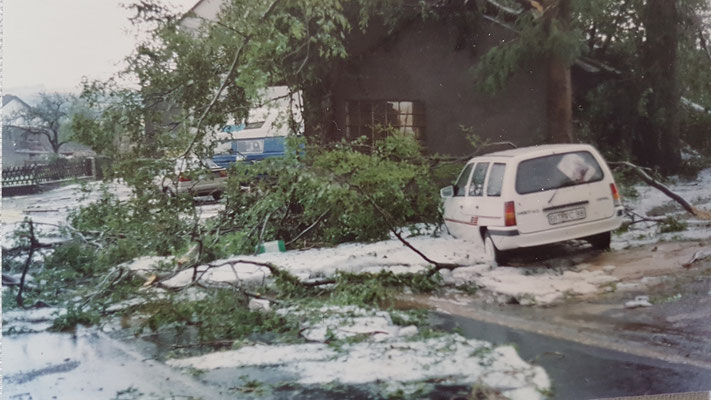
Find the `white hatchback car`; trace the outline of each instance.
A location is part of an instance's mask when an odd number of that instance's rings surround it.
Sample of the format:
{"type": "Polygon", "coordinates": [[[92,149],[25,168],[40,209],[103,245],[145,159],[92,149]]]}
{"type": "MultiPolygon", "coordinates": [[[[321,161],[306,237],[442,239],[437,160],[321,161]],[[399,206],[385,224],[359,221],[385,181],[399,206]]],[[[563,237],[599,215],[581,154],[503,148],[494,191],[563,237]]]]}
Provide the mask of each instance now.
{"type": "Polygon", "coordinates": [[[197,158],[181,158],[176,161],[173,172],[157,177],[154,181],[161,191],[171,196],[187,193],[193,196],[205,196],[212,195],[215,200],[219,200],[225,189],[228,177],[227,170],[216,164],[213,160],[209,159],[198,160],[197,158]],[[177,177],[177,181],[173,182],[173,177],[177,177]]]}
{"type": "Polygon", "coordinates": [[[585,239],[597,248],[609,248],[611,232],[621,225],[624,212],[619,193],[610,170],[602,157],[593,146],[581,144],[555,144],[513,149],[488,154],[470,159],[460,174],[455,185],[442,188],[440,193],[444,201],[444,220],[449,231],[456,237],[483,242],[487,260],[495,265],[502,260],[502,251],[512,249],[542,245],[574,239],[585,239]]]}

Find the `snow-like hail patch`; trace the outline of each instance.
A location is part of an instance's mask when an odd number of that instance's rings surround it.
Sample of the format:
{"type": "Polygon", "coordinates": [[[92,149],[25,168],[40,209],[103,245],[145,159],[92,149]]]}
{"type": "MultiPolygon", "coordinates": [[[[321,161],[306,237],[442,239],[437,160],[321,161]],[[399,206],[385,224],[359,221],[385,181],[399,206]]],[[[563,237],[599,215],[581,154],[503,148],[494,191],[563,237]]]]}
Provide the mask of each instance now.
{"type": "MultiPolygon", "coordinates": [[[[242,260],[273,264],[288,271],[303,280],[331,276],[338,272],[362,273],[367,272],[376,273],[386,269],[395,273],[410,273],[421,272],[432,266],[411,250],[407,248],[398,240],[387,240],[369,244],[357,243],[349,243],[334,247],[277,253],[266,253],[255,256],[241,255],[213,262],[217,267],[210,268],[206,265],[198,267],[198,273],[205,282],[237,282],[248,285],[262,285],[270,274],[268,268],[240,262],[242,260]]],[[[434,260],[445,263],[455,263],[466,265],[477,263],[482,260],[482,250],[475,244],[447,236],[437,238],[421,236],[408,239],[414,246],[434,260]]],[[[183,283],[192,276],[192,271],[185,271],[168,282],[162,282],[169,285],[183,283]]]]}
{"type": "Polygon", "coordinates": [[[4,311],[2,314],[2,328],[4,334],[17,333],[40,332],[46,330],[51,327],[55,318],[62,315],[66,314],[66,310],[49,307],[44,308],[28,309],[4,311]]]}
{"type": "MultiPolygon", "coordinates": [[[[610,275],[610,271],[561,271],[542,269],[534,274],[519,268],[494,268],[482,263],[482,250],[480,245],[444,235],[440,237],[421,236],[407,239],[418,249],[436,261],[464,265],[451,271],[445,270],[440,271],[444,283],[453,286],[474,286],[487,290],[505,303],[512,298],[525,305],[543,305],[558,301],[570,296],[590,294],[602,291],[618,279],[610,275]]],[[[268,268],[239,261],[253,261],[263,263],[271,263],[290,272],[302,280],[318,279],[332,276],[340,271],[353,273],[376,272],[387,270],[397,274],[424,271],[432,266],[397,240],[387,240],[370,244],[354,243],[341,245],[336,247],[279,253],[266,253],[255,256],[238,256],[213,262],[214,268],[203,264],[197,268],[197,276],[204,282],[211,284],[229,283],[247,287],[260,287],[268,283],[271,274],[268,268]]],[[[151,269],[169,259],[157,257],[142,257],[128,264],[130,269],[145,277],[151,276],[151,269]]],[[[188,285],[194,276],[193,269],[188,269],[160,282],[165,286],[176,287],[188,285]]]]}
{"type": "MultiPolygon", "coordinates": [[[[694,218],[685,219],[691,216],[674,201],[657,189],[645,184],[634,185],[634,188],[638,194],[635,198],[624,198],[625,206],[638,215],[649,218],[649,213],[663,208],[662,216],[672,216],[677,217],[688,225],[687,229],[677,232],[659,233],[657,223],[640,223],[633,225],[629,231],[618,235],[613,235],[612,248],[619,249],[655,243],[661,240],[682,239],[692,240],[701,239],[708,239],[711,235],[711,222],[694,218]]],[[[666,185],[669,189],[679,195],[692,205],[701,209],[711,212],[711,167],[701,171],[695,181],[686,181],[677,177],[672,177],[666,185]]]]}
{"type": "MultiPolygon", "coordinates": [[[[168,360],[168,364],[175,367],[208,370],[220,368],[271,367],[298,377],[301,384],[321,384],[335,382],[346,384],[360,384],[386,382],[390,385],[414,383],[435,379],[439,381],[460,384],[479,383],[499,390],[509,399],[535,399],[544,398],[540,393],[550,389],[550,379],[541,367],[530,365],[521,359],[514,348],[509,346],[494,347],[489,343],[452,334],[418,340],[411,339],[416,333],[416,327],[400,327],[393,324],[387,312],[363,310],[355,307],[326,307],[315,311],[327,316],[320,320],[306,323],[302,331],[305,337],[320,343],[291,344],[269,346],[260,344],[196,357],[168,360]],[[360,334],[361,342],[347,341],[337,349],[321,341],[350,338],[360,334]]],[[[281,312],[299,313],[304,311],[289,309],[281,312]]]]}
{"type": "MultiPolygon", "coordinates": [[[[281,315],[289,314],[293,316],[297,315],[308,319],[300,328],[300,335],[310,342],[326,342],[330,340],[341,340],[359,337],[374,341],[381,341],[388,340],[398,337],[402,338],[417,335],[419,329],[414,325],[400,326],[394,323],[389,312],[373,310],[367,310],[354,306],[324,306],[315,311],[302,310],[294,308],[278,309],[277,313],[281,315]],[[318,317],[309,321],[310,315],[318,317]]],[[[408,316],[398,314],[404,322],[408,316]]]]}
{"type": "Polygon", "coordinates": [[[272,367],[297,376],[300,384],[322,384],[336,382],[347,384],[362,384],[386,381],[390,384],[397,383],[412,383],[433,379],[443,382],[462,384],[479,383],[499,390],[510,399],[543,399],[541,392],[550,389],[550,380],[542,367],[530,365],[521,359],[514,348],[510,346],[493,347],[488,343],[472,339],[467,339],[455,334],[421,341],[364,342],[345,345],[338,353],[326,344],[314,343],[272,346],[258,345],[191,358],[170,360],[167,364],[177,367],[207,370],[219,368],[272,367]]]}
{"type": "Polygon", "coordinates": [[[619,279],[609,274],[609,270],[583,271],[569,271],[557,272],[553,270],[542,270],[537,273],[532,273],[526,269],[514,268],[498,268],[492,269],[485,265],[459,268],[451,272],[442,273],[444,281],[455,286],[474,284],[499,296],[501,302],[508,302],[511,298],[523,305],[543,305],[550,304],[563,299],[568,296],[592,294],[600,291],[606,286],[618,281],[619,279]]]}
{"type": "MultiPolygon", "coordinates": [[[[10,243],[12,233],[25,218],[29,218],[34,222],[38,224],[35,228],[36,234],[41,237],[44,243],[52,241],[45,236],[52,236],[59,230],[59,226],[65,225],[70,212],[99,200],[100,193],[101,182],[89,182],[85,186],[78,184],[72,184],[36,194],[2,198],[2,237],[3,243],[10,243]]],[[[128,198],[131,194],[129,187],[120,183],[109,183],[108,191],[122,199],[128,198]]]]}

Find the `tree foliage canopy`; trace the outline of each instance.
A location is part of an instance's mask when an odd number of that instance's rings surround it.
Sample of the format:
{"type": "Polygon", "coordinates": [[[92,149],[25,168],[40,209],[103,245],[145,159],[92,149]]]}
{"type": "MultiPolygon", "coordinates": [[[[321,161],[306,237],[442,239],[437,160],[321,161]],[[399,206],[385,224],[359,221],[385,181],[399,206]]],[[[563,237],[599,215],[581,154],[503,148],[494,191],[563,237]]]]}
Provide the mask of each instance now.
{"type": "MultiPolygon", "coordinates": [[[[514,72],[553,55],[563,58],[570,65],[581,58],[601,70],[595,77],[579,76],[574,107],[577,129],[583,140],[596,141],[603,149],[616,152],[616,157],[633,157],[646,164],[661,166],[670,173],[679,165],[670,165],[668,160],[678,158],[678,139],[665,142],[658,135],[676,135],[674,125],[664,125],[677,118],[671,110],[693,102],[711,111],[711,53],[708,45],[711,34],[711,6],[704,0],[677,0],[662,3],[642,0],[608,0],[598,1],[570,0],[571,14],[569,21],[553,20],[550,29],[546,29],[546,15],[561,4],[560,0],[540,1],[536,9],[531,1],[512,0],[497,2],[498,20],[512,20],[512,25],[518,34],[516,39],[491,49],[475,69],[479,87],[489,92],[499,90],[514,72]],[[658,31],[662,37],[673,36],[675,44],[652,44],[650,34],[658,31]],[[659,79],[652,79],[659,65],[678,65],[674,72],[668,71],[659,75],[659,79]],[[677,11],[672,18],[663,12],[662,6],[673,6],[677,11]],[[663,105],[658,93],[670,90],[674,95],[664,97],[663,105]],[[665,54],[671,49],[677,49],[676,54],[665,54]]],[[[711,119],[688,107],[681,109],[681,138],[702,148],[709,141],[699,137],[700,125],[711,126],[711,119]]]]}
{"type": "Polygon", "coordinates": [[[60,147],[70,141],[72,136],[70,124],[71,117],[78,106],[78,102],[75,96],[67,94],[53,93],[39,93],[39,102],[35,105],[19,110],[15,115],[9,116],[8,120],[13,121],[9,126],[21,130],[30,134],[43,136],[47,139],[55,154],[59,153],[60,147]]]}

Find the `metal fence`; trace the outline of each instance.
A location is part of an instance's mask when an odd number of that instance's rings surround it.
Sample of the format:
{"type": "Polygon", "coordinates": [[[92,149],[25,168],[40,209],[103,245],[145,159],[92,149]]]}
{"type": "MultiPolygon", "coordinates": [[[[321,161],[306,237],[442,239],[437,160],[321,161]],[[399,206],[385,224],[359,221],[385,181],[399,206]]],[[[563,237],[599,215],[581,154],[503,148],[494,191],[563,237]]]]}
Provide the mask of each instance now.
{"type": "Polygon", "coordinates": [[[2,188],[10,187],[38,185],[43,183],[60,181],[75,178],[85,177],[93,175],[91,159],[80,159],[76,160],[59,160],[50,164],[44,165],[33,164],[29,165],[3,168],[2,173],[2,188]]]}

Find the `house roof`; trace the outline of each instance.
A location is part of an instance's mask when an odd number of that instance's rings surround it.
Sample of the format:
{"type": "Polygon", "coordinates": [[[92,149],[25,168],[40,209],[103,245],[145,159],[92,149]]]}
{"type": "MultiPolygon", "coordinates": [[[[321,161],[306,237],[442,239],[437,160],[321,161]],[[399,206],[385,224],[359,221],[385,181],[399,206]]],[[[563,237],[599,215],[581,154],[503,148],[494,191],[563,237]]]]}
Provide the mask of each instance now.
{"type": "Polygon", "coordinates": [[[181,19],[181,20],[191,13],[193,13],[200,5],[206,1],[207,0],[198,0],[188,11],[184,13],[181,19]]]}
{"type": "Polygon", "coordinates": [[[217,15],[225,2],[224,0],[198,0],[189,10],[182,14],[178,20],[179,25],[189,28],[194,29],[198,27],[200,23],[200,20],[215,20],[217,15]]]}
{"type": "Polygon", "coordinates": [[[13,101],[17,101],[22,105],[27,108],[31,108],[28,104],[18,97],[10,94],[6,94],[2,96],[2,106],[5,107],[5,106],[13,101]]]}

